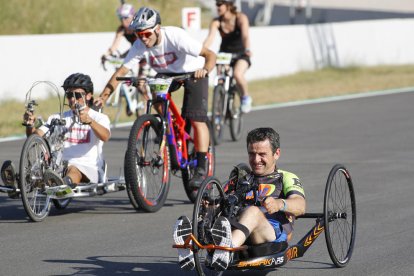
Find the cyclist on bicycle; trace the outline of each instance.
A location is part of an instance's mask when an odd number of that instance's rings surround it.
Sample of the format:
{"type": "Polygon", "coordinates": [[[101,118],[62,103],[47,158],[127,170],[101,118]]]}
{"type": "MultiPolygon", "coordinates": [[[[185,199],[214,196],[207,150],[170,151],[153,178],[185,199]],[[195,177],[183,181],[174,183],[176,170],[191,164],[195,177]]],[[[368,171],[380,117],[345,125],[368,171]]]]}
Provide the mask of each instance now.
{"type": "Polygon", "coordinates": [[[219,51],[222,52],[237,54],[236,58],[232,64],[234,72],[234,77],[240,89],[242,96],[241,109],[243,113],[247,113],[251,111],[252,99],[248,93],[248,86],[247,81],[244,75],[251,64],[250,58],[252,54],[250,49],[249,22],[247,16],[241,12],[237,12],[237,8],[234,4],[235,0],[216,0],[216,2],[218,17],[213,19],[209,27],[209,33],[203,45],[208,48],[213,42],[218,30],[222,39],[219,51]]]}
{"type": "MultiPolygon", "coordinates": [[[[110,47],[101,58],[101,61],[104,66],[106,60],[108,60],[110,56],[117,57],[125,58],[129,50],[123,53],[119,53],[118,49],[123,38],[123,37],[132,45],[137,39],[137,38],[133,30],[129,29],[129,25],[131,24],[135,11],[134,7],[130,4],[124,3],[119,7],[117,8],[116,13],[118,17],[121,22],[116,31],[115,37],[110,47]]],[[[147,61],[147,57],[140,60],[140,61],[137,67],[138,77],[145,77],[152,74],[151,69],[147,61]]],[[[148,99],[147,92],[145,87],[141,82],[138,87],[139,91],[144,97],[146,99],[148,99]]],[[[134,113],[132,109],[131,111],[127,105],[127,115],[130,116],[134,113]]]]}
{"type": "MultiPolygon", "coordinates": [[[[215,222],[211,231],[216,245],[227,247],[238,247],[244,244],[247,239],[253,244],[258,244],[270,242],[288,241],[292,235],[294,218],[305,213],[306,204],[303,187],[299,179],[295,174],[277,168],[277,162],[280,156],[280,145],[279,134],[271,128],[258,128],[249,132],[247,136],[247,148],[251,172],[246,172],[251,183],[258,183],[258,200],[260,207],[256,203],[245,208],[238,217],[238,222],[233,230],[228,219],[220,216],[215,222]]],[[[176,222],[173,235],[176,244],[183,244],[191,233],[191,221],[183,215],[176,222]]],[[[213,254],[208,255],[206,261],[217,270],[226,270],[231,259],[230,252],[222,250],[215,250],[213,254]]],[[[192,269],[194,265],[193,253],[188,249],[178,249],[180,266],[184,269],[192,269]]],[[[252,191],[246,198],[253,197],[252,191]]],[[[229,191],[234,183],[229,183],[229,191]]]]}
{"type": "MultiPolygon", "coordinates": [[[[108,141],[111,135],[110,128],[110,121],[107,115],[96,111],[91,108],[93,101],[93,84],[89,76],[81,73],[75,73],[67,77],[63,84],[64,92],[69,104],[70,110],[63,112],[63,118],[68,131],[65,136],[63,155],[63,160],[68,160],[68,166],[62,182],[73,188],[79,183],[85,183],[89,182],[98,183],[99,177],[99,172],[101,172],[103,157],[102,149],[103,143],[108,141]]],[[[41,136],[48,135],[49,126],[54,118],[59,118],[60,114],[54,114],[50,116],[45,124],[36,129],[33,127],[36,119],[32,112],[26,111],[23,118],[26,123],[26,135],[28,136],[35,133],[41,136]]]]}
{"type": "Polygon", "coordinates": [[[138,64],[138,62],[148,53],[150,65],[158,74],[170,76],[191,72],[194,72],[194,79],[189,79],[184,82],[184,96],[182,108],[182,116],[190,120],[195,132],[195,145],[197,157],[197,167],[194,175],[190,182],[190,186],[198,187],[206,176],[206,154],[208,150],[209,142],[209,130],[207,125],[208,81],[208,74],[215,66],[216,57],[214,53],[192,38],[181,28],[169,26],[165,27],[161,27],[161,19],[159,14],[156,10],[146,7],[142,7],[135,15],[130,25],[130,27],[139,39],[135,41],[124,61],[124,64],[114,73],[96,102],[98,106],[102,105],[114,90],[119,83],[115,78],[125,76],[129,70],[138,64]]]}

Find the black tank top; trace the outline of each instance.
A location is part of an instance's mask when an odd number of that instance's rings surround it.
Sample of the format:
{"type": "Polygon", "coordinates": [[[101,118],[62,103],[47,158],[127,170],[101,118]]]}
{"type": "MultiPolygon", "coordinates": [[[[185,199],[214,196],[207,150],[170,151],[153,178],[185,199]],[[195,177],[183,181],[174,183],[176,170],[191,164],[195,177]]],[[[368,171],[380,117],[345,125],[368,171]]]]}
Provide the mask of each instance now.
{"type": "Polygon", "coordinates": [[[241,30],[238,24],[238,16],[236,16],[235,27],[235,28],[232,32],[226,33],[223,31],[222,26],[222,17],[218,17],[219,23],[219,31],[222,38],[222,40],[220,48],[220,52],[235,53],[244,53],[245,49],[242,42],[241,31],[241,30]]]}

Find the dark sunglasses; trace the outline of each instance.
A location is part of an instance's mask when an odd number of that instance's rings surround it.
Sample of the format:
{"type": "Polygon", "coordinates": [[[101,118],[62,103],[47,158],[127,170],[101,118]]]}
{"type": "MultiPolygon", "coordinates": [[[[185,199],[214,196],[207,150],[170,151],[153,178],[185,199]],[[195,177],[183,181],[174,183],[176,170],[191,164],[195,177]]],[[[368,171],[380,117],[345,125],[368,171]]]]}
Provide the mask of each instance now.
{"type": "Polygon", "coordinates": [[[68,92],[70,93],[66,93],[66,97],[69,99],[72,99],[74,96],[77,100],[78,99],[84,98],[82,97],[86,95],[82,93],[78,93],[74,92],[76,93],[68,92]]]}
{"type": "Polygon", "coordinates": [[[131,17],[127,16],[123,16],[125,17],[119,16],[119,20],[122,20],[120,21],[125,20],[131,17]]]}

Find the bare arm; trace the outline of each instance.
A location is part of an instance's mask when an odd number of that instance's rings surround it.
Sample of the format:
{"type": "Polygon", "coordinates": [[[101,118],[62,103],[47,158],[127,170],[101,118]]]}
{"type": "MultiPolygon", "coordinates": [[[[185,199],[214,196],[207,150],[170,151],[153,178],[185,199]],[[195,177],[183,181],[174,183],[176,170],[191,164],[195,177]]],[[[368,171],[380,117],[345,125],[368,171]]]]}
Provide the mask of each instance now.
{"type": "Polygon", "coordinates": [[[291,194],[286,200],[285,198],[286,206],[284,203],[282,199],[269,197],[265,199],[265,201],[261,204],[265,207],[269,214],[270,214],[280,211],[278,210],[282,210],[286,213],[287,213],[294,216],[299,216],[304,214],[306,209],[306,203],[305,199],[301,196],[296,194],[291,194]],[[284,211],[283,209],[285,205],[285,209],[284,211]]]}
{"type": "Polygon", "coordinates": [[[199,55],[205,58],[205,63],[203,68],[196,71],[195,70],[194,77],[197,78],[202,78],[206,76],[214,67],[216,62],[216,57],[215,53],[205,47],[203,47],[199,55]]]}
{"type": "Polygon", "coordinates": [[[116,33],[115,37],[112,43],[112,44],[105,54],[106,55],[110,55],[114,53],[118,48],[121,42],[122,38],[124,34],[124,30],[122,28],[118,28],[117,32],[116,33]]]}
{"type": "Polygon", "coordinates": [[[241,13],[240,15],[239,13],[239,22],[241,31],[242,41],[243,45],[246,50],[246,53],[249,57],[251,54],[250,45],[249,26],[249,22],[247,17],[245,14],[241,13]]]}
{"type": "Polygon", "coordinates": [[[204,42],[203,41],[203,45],[205,48],[209,48],[212,44],[215,38],[216,34],[216,33],[218,30],[219,25],[219,21],[217,20],[213,20],[210,24],[209,28],[209,32],[204,42]]]}
{"type": "Polygon", "coordinates": [[[122,66],[116,70],[106,85],[103,91],[97,99],[95,100],[94,104],[100,108],[107,99],[113,92],[118,85],[119,85],[120,81],[116,80],[117,77],[121,77],[126,75],[129,71],[128,67],[122,66]]]}

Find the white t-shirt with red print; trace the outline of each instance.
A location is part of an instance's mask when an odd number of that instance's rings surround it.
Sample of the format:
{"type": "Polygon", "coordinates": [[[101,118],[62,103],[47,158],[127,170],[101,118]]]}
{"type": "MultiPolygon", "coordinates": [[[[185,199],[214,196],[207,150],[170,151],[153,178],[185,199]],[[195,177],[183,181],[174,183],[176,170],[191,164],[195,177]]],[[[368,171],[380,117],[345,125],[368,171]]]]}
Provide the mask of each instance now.
{"type": "Polygon", "coordinates": [[[155,47],[147,48],[138,38],[133,44],[124,61],[124,66],[129,69],[136,68],[140,60],[145,58],[145,53],[148,54],[149,65],[158,73],[182,73],[193,72],[204,67],[204,58],[199,55],[202,49],[202,44],[193,38],[183,29],[176,27],[161,27],[161,40],[159,44],[154,46],[155,47]]]}
{"type": "MultiPolygon", "coordinates": [[[[73,111],[69,110],[63,113],[63,117],[66,121],[65,127],[69,129],[65,136],[63,155],[63,160],[68,160],[68,165],[72,165],[76,167],[89,178],[90,182],[94,183],[98,183],[99,179],[99,173],[101,173],[103,161],[103,146],[104,142],[97,137],[89,125],[74,122],[73,111]]],[[[101,113],[91,109],[89,109],[88,114],[90,118],[110,131],[110,121],[107,115],[101,113]]],[[[47,134],[48,130],[47,124],[49,126],[53,118],[59,118],[59,114],[53,114],[48,119],[47,123],[38,128],[47,134]]]]}

